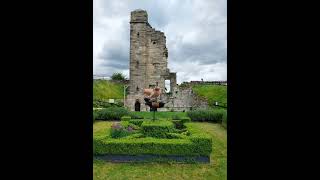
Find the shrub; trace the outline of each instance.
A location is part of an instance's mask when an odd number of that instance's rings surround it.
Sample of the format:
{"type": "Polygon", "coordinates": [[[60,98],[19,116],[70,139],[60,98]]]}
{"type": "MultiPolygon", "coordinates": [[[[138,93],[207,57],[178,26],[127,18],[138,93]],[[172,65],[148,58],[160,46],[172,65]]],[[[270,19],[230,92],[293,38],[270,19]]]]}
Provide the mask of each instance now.
{"type": "Polygon", "coordinates": [[[120,123],[113,123],[111,127],[110,134],[112,138],[120,138],[128,136],[136,133],[138,131],[134,131],[140,128],[135,125],[131,124],[127,121],[123,121],[120,123]]]}
{"type": "Polygon", "coordinates": [[[122,126],[127,129],[128,128],[132,128],[130,129],[136,130],[140,129],[140,127],[136,125],[131,123],[128,121],[121,121],[120,124],[122,126]]]}
{"type": "Polygon", "coordinates": [[[131,117],[129,116],[122,116],[121,119],[121,121],[127,121],[131,120],[131,117]]]}
{"type": "Polygon", "coordinates": [[[94,124],[97,114],[96,112],[93,112],[93,122],[94,124]]]}
{"type": "Polygon", "coordinates": [[[183,124],[188,122],[192,122],[191,121],[190,117],[183,117],[180,119],[183,124]]]}
{"type": "Polygon", "coordinates": [[[134,125],[140,126],[141,126],[141,125],[143,122],[143,120],[139,119],[132,119],[128,121],[130,122],[128,123],[136,124],[134,125]]]}
{"type": "Polygon", "coordinates": [[[176,115],[173,115],[172,118],[172,120],[180,120],[180,116],[176,115]]]}
{"type": "Polygon", "coordinates": [[[192,120],[188,117],[182,117],[180,118],[179,116],[179,120],[173,119],[172,122],[176,125],[174,126],[178,129],[182,129],[184,127],[184,123],[189,122],[192,120]]]}
{"type": "Polygon", "coordinates": [[[113,73],[111,77],[112,80],[125,80],[126,79],[125,75],[120,72],[115,72],[117,73],[113,73]]]}
{"type": "Polygon", "coordinates": [[[97,100],[93,100],[93,107],[100,108],[107,108],[112,106],[113,105],[107,102],[97,100]]]}
{"type": "Polygon", "coordinates": [[[97,111],[97,115],[96,119],[99,120],[120,120],[122,116],[128,115],[128,110],[122,107],[110,107],[108,108],[107,108],[97,111]]]}
{"type": "Polygon", "coordinates": [[[198,109],[200,110],[196,110],[187,112],[187,114],[191,119],[193,121],[207,121],[217,123],[221,123],[222,121],[222,117],[226,110],[222,109],[210,110],[198,109]]]}
{"type": "Polygon", "coordinates": [[[151,121],[144,121],[141,126],[142,128],[142,133],[146,136],[160,138],[166,138],[166,133],[174,132],[175,130],[174,125],[171,121],[161,120],[157,121],[153,121],[149,120],[151,121]]]}
{"type": "Polygon", "coordinates": [[[227,128],[227,113],[224,113],[222,119],[222,126],[225,128],[227,128]]]}
{"type": "Polygon", "coordinates": [[[167,139],[184,139],[188,137],[184,134],[174,133],[166,133],[167,139]]]}
{"type": "Polygon", "coordinates": [[[140,115],[133,113],[135,112],[130,112],[129,115],[131,118],[132,119],[144,119],[144,117],[140,115]]]}

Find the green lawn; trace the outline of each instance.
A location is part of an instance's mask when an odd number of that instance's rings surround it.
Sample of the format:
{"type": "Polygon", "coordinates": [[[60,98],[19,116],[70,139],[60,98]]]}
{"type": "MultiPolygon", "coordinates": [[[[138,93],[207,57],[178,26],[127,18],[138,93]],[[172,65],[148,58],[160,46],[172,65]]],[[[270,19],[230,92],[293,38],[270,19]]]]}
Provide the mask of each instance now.
{"type": "MultiPolygon", "coordinates": [[[[94,180],[117,179],[142,179],[151,180],[158,179],[165,180],[170,179],[174,180],[197,179],[224,180],[227,179],[227,132],[220,124],[192,122],[193,123],[211,136],[213,140],[213,151],[211,155],[211,164],[186,164],[164,163],[112,163],[99,160],[94,160],[93,165],[93,176],[94,180]]],[[[93,128],[94,136],[100,134],[107,133],[112,122],[108,121],[99,121],[94,123],[93,128]]]]}
{"type": "Polygon", "coordinates": [[[226,106],[227,104],[227,86],[213,85],[197,85],[192,87],[193,91],[198,95],[202,97],[204,97],[208,100],[211,105],[216,101],[224,103],[226,106]]]}
{"type": "Polygon", "coordinates": [[[93,83],[93,99],[107,100],[108,99],[122,99],[123,97],[123,84],[119,83],[115,83],[105,80],[94,80],[93,83]]]}

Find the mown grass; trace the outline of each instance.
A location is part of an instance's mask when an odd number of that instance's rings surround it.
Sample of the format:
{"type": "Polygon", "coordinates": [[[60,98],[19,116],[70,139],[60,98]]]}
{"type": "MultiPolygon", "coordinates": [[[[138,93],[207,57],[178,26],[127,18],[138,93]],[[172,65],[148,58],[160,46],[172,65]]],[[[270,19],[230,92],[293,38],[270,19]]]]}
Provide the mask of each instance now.
{"type": "MultiPolygon", "coordinates": [[[[94,159],[93,164],[93,180],[119,179],[144,179],[148,180],[150,179],[155,180],[159,179],[164,180],[170,179],[175,180],[195,179],[196,180],[208,179],[223,180],[227,179],[227,132],[220,124],[191,122],[212,137],[213,141],[213,151],[211,154],[211,162],[208,164],[202,164],[198,163],[192,164],[160,163],[112,163],[101,160],[94,159]]],[[[113,122],[107,121],[99,121],[94,123],[93,128],[94,136],[98,136],[107,132],[113,122]]]]}
{"type": "Polygon", "coordinates": [[[196,85],[192,87],[193,91],[198,95],[207,99],[210,105],[213,105],[215,101],[221,102],[225,104],[223,105],[227,105],[227,86],[213,85],[196,85]]]}
{"type": "Polygon", "coordinates": [[[119,83],[115,83],[105,80],[94,80],[93,83],[93,99],[105,100],[110,99],[122,99],[123,97],[123,85],[119,83]]]}

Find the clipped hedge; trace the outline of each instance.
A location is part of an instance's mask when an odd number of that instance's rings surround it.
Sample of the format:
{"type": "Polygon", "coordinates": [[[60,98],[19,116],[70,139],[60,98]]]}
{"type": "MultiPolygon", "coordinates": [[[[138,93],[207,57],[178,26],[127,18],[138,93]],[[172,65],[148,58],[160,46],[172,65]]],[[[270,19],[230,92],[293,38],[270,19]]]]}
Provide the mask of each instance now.
{"type": "Polygon", "coordinates": [[[205,134],[199,129],[195,127],[192,123],[185,123],[186,126],[190,132],[190,136],[182,135],[183,134],[167,133],[167,134],[174,139],[162,139],[151,137],[144,137],[144,135],[140,133],[134,134],[123,138],[117,139],[111,138],[107,136],[95,136],[93,140],[93,149],[94,155],[143,155],[147,154],[152,155],[169,155],[192,156],[209,156],[212,151],[212,141],[211,137],[205,134]]]}
{"type": "Polygon", "coordinates": [[[113,123],[111,127],[110,134],[111,137],[114,138],[120,138],[128,136],[138,132],[135,130],[139,129],[139,127],[133,124],[131,124],[127,121],[121,121],[121,123],[113,123]]]}
{"type": "Polygon", "coordinates": [[[122,107],[111,107],[107,108],[100,110],[95,113],[97,113],[96,120],[120,120],[122,116],[125,116],[129,114],[128,110],[122,107]]]}
{"type": "Polygon", "coordinates": [[[131,118],[132,119],[144,119],[144,117],[140,115],[133,113],[135,112],[130,112],[129,115],[131,118]]]}
{"type": "Polygon", "coordinates": [[[141,126],[141,124],[142,124],[144,120],[142,119],[132,119],[128,121],[130,122],[128,123],[136,124],[134,125],[141,126]]]}
{"type": "Polygon", "coordinates": [[[193,121],[202,121],[200,122],[207,121],[217,123],[221,123],[222,121],[223,114],[227,113],[226,112],[226,110],[222,109],[208,110],[202,109],[198,109],[200,110],[196,110],[187,112],[187,114],[191,119],[193,121]]]}
{"type": "Polygon", "coordinates": [[[122,116],[121,119],[121,121],[127,121],[131,120],[131,117],[129,116],[122,116]]]}
{"type": "Polygon", "coordinates": [[[113,154],[118,155],[124,154],[125,155],[140,155],[144,154],[159,155],[200,155],[209,156],[212,151],[212,144],[204,144],[203,141],[199,140],[200,144],[195,140],[196,138],[195,136],[192,141],[188,139],[160,139],[149,137],[145,138],[138,138],[133,140],[128,138],[118,139],[104,139],[94,138],[93,142],[94,146],[94,154],[97,155],[113,154]]]}
{"type": "Polygon", "coordinates": [[[191,122],[191,119],[188,117],[183,117],[179,118],[177,121],[177,119],[173,119],[172,122],[174,123],[175,127],[175,128],[180,129],[182,129],[183,128],[185,123],[187,122],[191,122]]]}
{"type": "Polygon", "coordinates": [[[145,121],[141,124],[142,132],[145,136],[159,138],[166,138],[166,133],[174,132],[175,131],[174,124],[170,121],[162,120],[154,121],[149,120],[145,121]]]}

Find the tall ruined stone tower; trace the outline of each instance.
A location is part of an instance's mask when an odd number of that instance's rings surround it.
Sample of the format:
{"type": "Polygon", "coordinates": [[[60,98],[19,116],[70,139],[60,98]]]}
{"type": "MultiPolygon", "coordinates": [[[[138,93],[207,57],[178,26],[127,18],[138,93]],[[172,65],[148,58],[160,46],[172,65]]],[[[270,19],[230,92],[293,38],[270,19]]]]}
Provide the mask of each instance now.
{"type": "Polygon", "coordinates": [[[131,12],[130,27],[130,75],[129,94],[127,98],[126,105],[128,107],[132,110],[134,110],[137,99],[141,105],[141,111],[149,110],[144,106],[143,93],[143,89],[147,88],[151,88],[157,86],[161,88],[164,94],[165,88],[165,80],[170,80],[170,86],[171,92],[176,86],[176,73],[171,73],[167,67],[168,63],[168,51],[166,45],[166,38],[163,32],[155,30],[148,22],[148,13],[144,10],[136,10],[131,12]]]}

